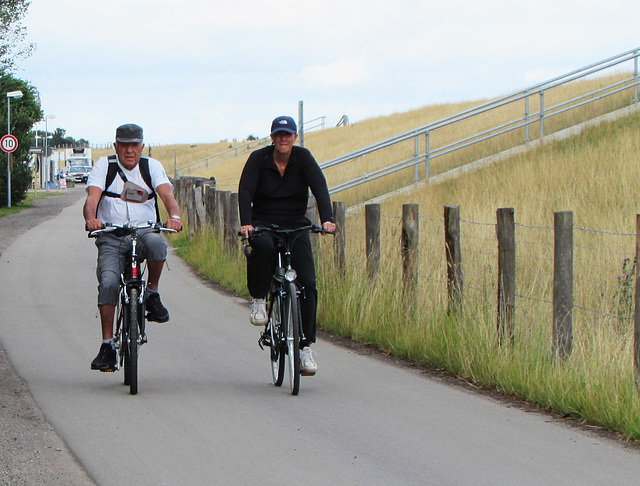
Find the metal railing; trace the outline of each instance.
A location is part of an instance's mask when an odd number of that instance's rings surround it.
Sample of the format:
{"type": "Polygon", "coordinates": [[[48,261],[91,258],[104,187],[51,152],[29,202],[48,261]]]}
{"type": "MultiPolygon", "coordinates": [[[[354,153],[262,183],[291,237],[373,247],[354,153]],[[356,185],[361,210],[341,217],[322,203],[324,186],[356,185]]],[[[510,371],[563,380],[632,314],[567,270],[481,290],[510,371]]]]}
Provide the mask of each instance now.
{"type": "MultiPolygon", "coordinates": [[[[244,143],[235,147],[232,147],[227,150],[190,163],[182,166],[175,169],[175,177],[185,176],[203,169],[207,169],[214,165],[253,151],[268,145],[272,142],[269,136],[244,143]]],[[[322,116],[304,123],[304,131],[311,131],[315,129],[325,129],[326,117],[322,116]]]]}
{"type": "MultiPolygon", "coordinates": [[[[383,157],[382,151],[413,140],[413,151],[404,146],[397,151],[406,154],[399,159],[378,167],[369,173],[365,172],[358,176],[329,188],[330,194],[334,194],[407,169],[414,168],[413,181],[417,183],[420,179],[419,168],[424,163],[424,179],[430,179],[431,163],[435,159],[518,130],[523,130],[525,136],[505,149],[531,141],[530,127],[535,124],[539,124],[539,140],[549,134],[546,124],[553,117],[583,108],[587,105],[628,90],[633,90],[632,100],[627,105],[638,102],[638,87],[639,83],[638,60],[640,47],[530,87],[526,89],[475,107],[457,114],[320,164],[322,170],[347,163],[362,162],[365,157],[378,153],[383,157]],[[631,70],[631,77],[616,79],[606,86],[598,85],[597,88],[569,99],[565,99],[552,106],[546,106],[545,96],[551,90],[597,74],[601,75],[607,70],[629,62],[633,62],[633,67],[624,71],[627,75],[631,70]],[[435,147],[431,147],[434,134],[440,130],[464,123],[472,126],[471,120],[489,116],[501,108],[524,103],[524,114],[513,119],[506,120],[502,117],[496,116],[497,123],[493,125],[484,124],[475,132],[471,131],[457,140],[435,147]],[[530,107],[532,98],[538,102],[539,110],[533,111],[530,107]]],[[[586,120],[571,122],[571,126],[586,120]]],[[[455,133],[465,133],[461,128],[455,133]]],[[[467,164],[459,162],[458,167],[467,164]]]]}
{"type": "Polygon", "coordinates": [[[191,173],[204,169],[206,169],[216,164],[223,162],[227,160],[236,158],[241,155],[265,146],[271,142],[269,137],[259,139],[250,141],[247,142],[219,153],[182,166],[175,169],[175,177],[185,176],[191,173]]]}

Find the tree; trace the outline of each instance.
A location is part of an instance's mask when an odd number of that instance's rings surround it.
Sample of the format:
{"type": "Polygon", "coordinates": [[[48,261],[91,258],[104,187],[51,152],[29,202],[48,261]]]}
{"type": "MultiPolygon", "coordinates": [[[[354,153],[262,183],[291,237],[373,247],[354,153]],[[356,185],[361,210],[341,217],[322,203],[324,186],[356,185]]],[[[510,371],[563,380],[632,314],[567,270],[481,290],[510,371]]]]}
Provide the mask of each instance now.
{"type": "Polygon", "coordinates": [[[26,27],[21,25],[21,21],[26,14],[31,0],[0,0],[0,72],[5,72],[14,68],[17,59],[29,57],[35,48],[34,44],[26,43],[26,27]]]}
{"type": "MultiPolygon", "coordinates": [[[[13,153],[13,168],[11,172],[11,201],[17,203],[24,199],[32,181],[32,170],[29,165],[30,160],[29,153],[29,147],[34,145],[34,140],[32,128],[37,121],[42,119],[43,115],[37,100],[37,90],[25,81],[5,73],[0,75],[0,134],[5,134],[7,127],[7,100],[5,93],[18,90],[23,93],[23,97],[11,100],[11,122],[10,131],[18,140],[18,148],[13,153]]],[[[8,157],[4,152],[0,152],[0,205],[7,206],[7,167],[8,157]]]]}

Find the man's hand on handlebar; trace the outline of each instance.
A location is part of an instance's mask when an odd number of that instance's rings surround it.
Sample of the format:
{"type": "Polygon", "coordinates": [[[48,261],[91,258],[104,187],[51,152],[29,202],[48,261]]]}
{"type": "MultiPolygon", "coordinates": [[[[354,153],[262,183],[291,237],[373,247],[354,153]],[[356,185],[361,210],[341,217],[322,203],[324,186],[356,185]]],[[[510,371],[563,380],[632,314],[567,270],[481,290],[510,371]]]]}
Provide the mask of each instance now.
{"type": "Polygon", "coordinates": [[[86,220],[85,224],[86,230],[90,232],[102,229],[103,228],[103,224],[101,220],[99,219],[88,219],[90,220],[86,220]]]}
{"type": "Polygon", "coordinates": [[[172,218],[169,218],[164,226],[168,229],[174,230],[174,231],[178,232],[182,230],[182,224],[181,220],[172,218]]]}

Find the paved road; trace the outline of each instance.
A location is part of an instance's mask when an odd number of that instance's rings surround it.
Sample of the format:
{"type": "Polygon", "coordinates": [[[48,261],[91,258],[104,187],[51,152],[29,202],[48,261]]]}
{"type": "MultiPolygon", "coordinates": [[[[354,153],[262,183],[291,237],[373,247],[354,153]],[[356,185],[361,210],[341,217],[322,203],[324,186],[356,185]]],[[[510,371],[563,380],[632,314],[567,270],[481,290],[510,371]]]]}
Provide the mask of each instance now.
{"type": "Polygon", "coordinates": [[[303,378],[299,397],[271,385],[266,353],[257,347],[258,331],[247,323],[248,305],[208,287],[172,254],[161,284],[163,299],[173,316],[169,324],[149,324],[149,342],[141,351],[139,396],[130,396],[122,383],[122,373],[104,374],[88,369],[101,341],[95,305],[95,248],[82,229],[80,201],[17,239],[2,255],[0,263],[0,338],[19,374],[26,380],[39,407],[89,474],[101,486],[121,483],[145,485],[281,484],[289,475],[307,484],[424,484],[445,485],[636,484],[640,473],[640,455],[617,444],[554,421],[544,414],[528,413],[439,382],[324,341],[315,345],[320,371],[316,377],[303,378]]]}

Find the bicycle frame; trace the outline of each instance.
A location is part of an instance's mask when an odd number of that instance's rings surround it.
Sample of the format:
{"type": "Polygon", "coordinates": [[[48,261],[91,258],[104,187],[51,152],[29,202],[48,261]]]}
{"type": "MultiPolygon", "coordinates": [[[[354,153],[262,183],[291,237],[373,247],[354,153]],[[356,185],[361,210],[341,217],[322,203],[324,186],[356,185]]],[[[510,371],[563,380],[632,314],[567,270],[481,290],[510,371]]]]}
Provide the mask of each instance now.
{"type": "Polygon", "coordinates": [[[144,278],[145,264],[139,260],[138,249],[138,230],[150,228],[158,232],[163,231],[174,232],[160,224],[150,221],[145,225],[137,225],[129,222],[121,225],[106,223],[103,229],[89,233],[89,237],[97,237],[100,233],[118,231],[120,236],[131,236],[131,247],[128,253],[128,260],[121,273],[120,280],[120,291],[115,313],[114,334],[114,339],[118,353],[118,364],[124,368],[124,384],[130,386],[130,394],[138,394],[138,353],[141,345],[148,342],[145,327],[145,313],[144,296],[146,285],[144,278]]]}
{"type": "MultiPolygon", "coordinates": [[[[308,232],[321,233],[328,233],[315,224],[293,229],[282,229],[274,225],[266,227],[261,226],[253,228],[253,236],[259,236],[265,234],[273,235],[276,239],[276,262],[271,289],[268,298],[269,310],[268,308],[269,320],[258,341],[261,350],[266,346],[271,348],[270,356],[271,360],[273,381],[276,386],[281,386],[284,378],[284,356],[288,357],[290,385],[292,394],[297,395],[299,390],[300,368],[300,361],[299,350],[300,342],[304,337],[299,302],[299,296],[304,289],[298,286],[296,273],[291,264],[291,249],[299,236],[308,232]]],[[[245,253],[248,249],[245,244],[245,253]]]]}

